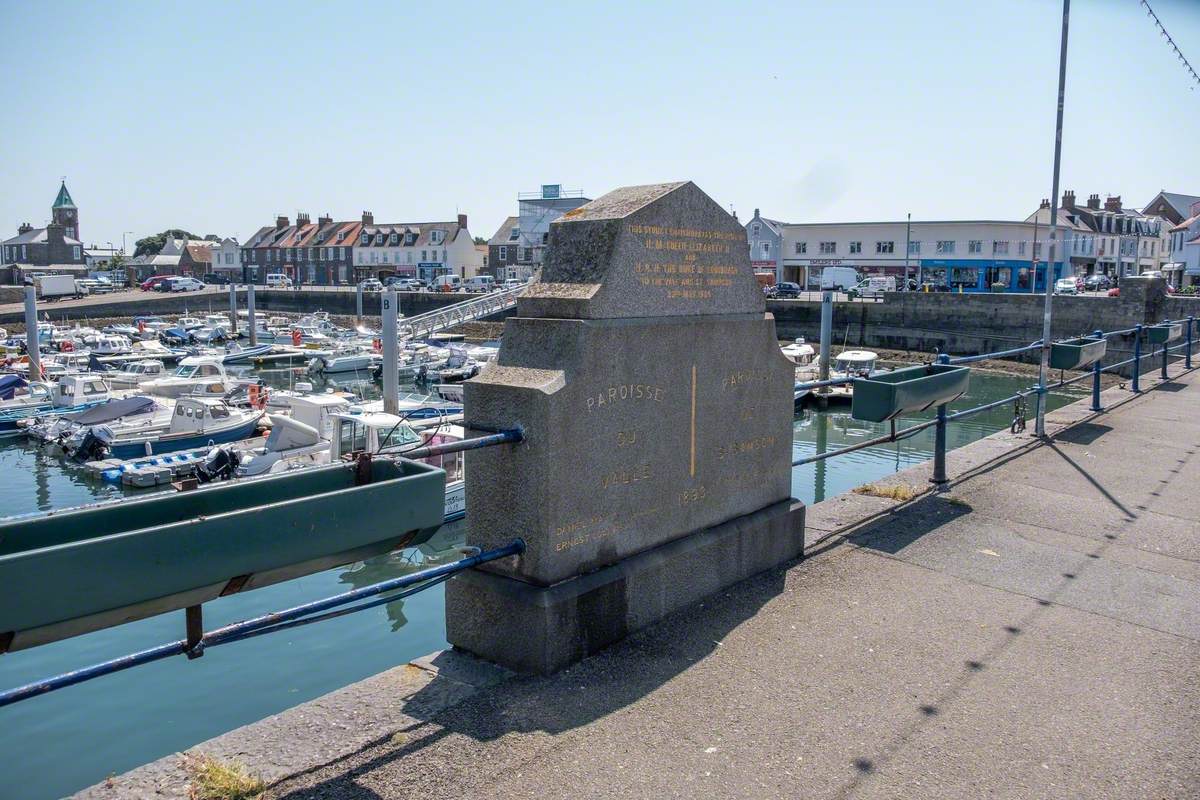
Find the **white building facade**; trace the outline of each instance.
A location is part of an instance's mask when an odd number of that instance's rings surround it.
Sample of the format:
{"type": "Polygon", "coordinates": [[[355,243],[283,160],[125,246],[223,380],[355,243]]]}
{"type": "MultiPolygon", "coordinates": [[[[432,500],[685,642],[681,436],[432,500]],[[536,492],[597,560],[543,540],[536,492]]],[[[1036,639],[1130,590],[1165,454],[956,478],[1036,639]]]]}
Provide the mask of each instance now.
{"type": "Polygon", "coordinates": [[[232,281],[242,281],[246,279],[242,269],[241,256],[241,250],[238,240],[233,237],[227,237],[218,242],[213,242],[211,247],[212,261],[212,272],[228,276],[232,281]]]}
{"type": "MultiPolygon", "coordinates": [[[[900,287],[906,276],[918,282],[965,292],[979,291],[1044,292],[1047,253],[1047,226],[1036,222],[978,220],[974,221],[914,221],[800,224],[771,222],[781,235],[780,252],[776,267],[780,278],[814,288],[819,286],[821,271],[827,267],[853,267],[862,276],[895,276],[900,287]]],[[[1095,244],[1082,229],[1060,228],[1058,233],[1069,255],[1057,251],[1051,279],[1075,274],[1075,261],[1086,257],[1095,244]]],[[[766,263],[768,251],[754,252],[752,243],[771,243],[763,234],[768,225],[758,214],[747,226],[752,261],[766,263]],[[756,240],[752,226],[761,222],[760,235],[756,240]]]]}
{"type": "Polygon", "coordinates": [[[483,256],[476,249],[468,229],[466,215],[459,215],[455,222],[439,222],[376,224],[364,224],[353,247],[354,266],[357,274],[368,274],[382,279],[391,276],[412,277],[428,282],[441,275],[456,275],[464,279],[476,276],[482,270],[483,256]]]}

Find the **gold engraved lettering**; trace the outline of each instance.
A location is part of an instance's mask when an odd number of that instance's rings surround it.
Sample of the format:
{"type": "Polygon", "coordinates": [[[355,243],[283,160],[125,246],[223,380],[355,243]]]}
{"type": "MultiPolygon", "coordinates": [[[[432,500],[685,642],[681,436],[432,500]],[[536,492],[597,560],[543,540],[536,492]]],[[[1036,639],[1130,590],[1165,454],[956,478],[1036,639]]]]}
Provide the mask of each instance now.
{"type": "Polygon", "coordinates": [[[602,476],[601,483],[603,490],[611,487],[624,486],[642,482],[651,479],[650,463],[642,463],[616,469],[602,476]]]}
{"type": "Polygon", "coordinates": [[[728,373],[722,377],[722,390],[732,390],[756,384],[765,384],[771,382],[771,374],[766,371],[737,370],[728,373]]]}
{"type": "Polygon", "coordinates": [[[717,448],[717,459],[722,460],[728,457],[750,453],[766,449],[775,445],[777,440],[774,435],[765,435],[748,439],[721,444],[717,448]]]}
{"type": "Polygon", "coordinates": [[[618,448],[628,447],[634,445],[638,440],[638,432],[634,430],[617,431],[616,439],[618,448]]]}
{"type": "Polygon", "coordinates": [[[589,394],[585,401],[587,413],[591,413],[607,406],[628,401],[662,403],[663,391],[662,387],[656,385],[636,383],[638,384],[623,384],[611,386],[589,394]]]}

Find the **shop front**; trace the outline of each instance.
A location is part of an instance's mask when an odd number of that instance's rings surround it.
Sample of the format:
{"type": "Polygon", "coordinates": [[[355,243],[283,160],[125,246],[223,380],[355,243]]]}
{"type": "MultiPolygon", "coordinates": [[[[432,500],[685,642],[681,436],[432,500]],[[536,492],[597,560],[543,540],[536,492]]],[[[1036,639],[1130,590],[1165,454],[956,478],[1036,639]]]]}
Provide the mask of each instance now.
{"type": "MultiPolygon", "coordinates": [[[[1026,292],[1045,292],[1046,264],[1039,261],[1035,277],[1032,265],[1027,261],[944,260],[926,259],[921,261],[921,281],[937,288],[942,288],[954,292],[1026,292]],[[1033,277],[1037,280],[1030,284],[1033,277]]],[[[1059,261],[1055,266],[1053,274],[1055,280],[1066,274],[1063,263],[1059,261]]]]}

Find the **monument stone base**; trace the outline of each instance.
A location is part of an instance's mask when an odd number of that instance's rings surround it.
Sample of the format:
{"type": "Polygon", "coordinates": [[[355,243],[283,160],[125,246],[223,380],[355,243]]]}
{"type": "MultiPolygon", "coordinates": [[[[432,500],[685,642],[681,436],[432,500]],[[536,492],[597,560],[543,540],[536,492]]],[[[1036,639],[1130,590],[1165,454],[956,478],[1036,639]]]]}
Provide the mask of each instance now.
{"type": "Polygon", "coordinates": [[[805,505],[794,498],[646,550],[611,565],[545,587],[478,569],[458,574],[446,584],[447,638],[452,645],[517,672],[551,674],[698,600],[721,591],[749,577],[803,556],[805,505]]]}

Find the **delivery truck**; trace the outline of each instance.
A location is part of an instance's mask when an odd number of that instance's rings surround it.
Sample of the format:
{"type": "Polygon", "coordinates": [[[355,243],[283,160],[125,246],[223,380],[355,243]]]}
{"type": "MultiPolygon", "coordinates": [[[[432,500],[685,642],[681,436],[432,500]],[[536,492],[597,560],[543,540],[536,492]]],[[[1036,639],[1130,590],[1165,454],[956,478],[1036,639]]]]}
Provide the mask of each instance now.
{"type": "Polygon", "coordinates": [[[76,283],[74,276],[70,275],[40,275],[35,278],[38,298],[42,300],[55,300],[65,297],[75,297],[83,295],[76,283]]]}

